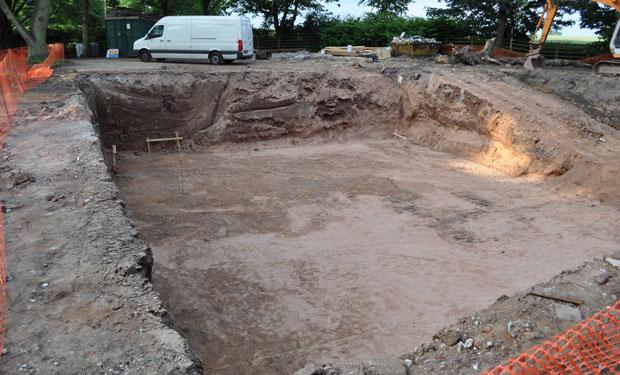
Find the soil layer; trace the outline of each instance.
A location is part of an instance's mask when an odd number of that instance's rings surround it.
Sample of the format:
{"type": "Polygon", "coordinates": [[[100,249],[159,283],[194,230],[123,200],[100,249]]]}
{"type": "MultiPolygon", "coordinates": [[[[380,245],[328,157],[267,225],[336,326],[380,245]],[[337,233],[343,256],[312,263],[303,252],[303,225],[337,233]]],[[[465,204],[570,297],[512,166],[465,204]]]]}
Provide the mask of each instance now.
{"type": "MultiPolygon", "coordinates": [[[[588,71],[553,69],[530,74],[518,68],[441,66],[426,60],[394,59],[378,62],[297,53],[267,62],[244,62],[226,66],[132,61],[82,60],[58,66],[52,79],[24,96],[1,158],[8,270],[9,329],[1,373],[202,373],[201,363],[188,348],[185,335],[210,373],[290,373],[307,363],[353,358],[359,374],[402,373],[401,352],[416,362],[416,373],[459,373],[489,367],[560,330],[555,305],[520,294],[500,301],[478,315],[473,313],[503,294],[514,293],[593,257],[617,251],[620,190],[617,77],[600,79],[588,71]],[[433,343],[436,350],[412,349],[461,316],[475,316],[486,332],[463,320],[452,328],[476,340],[477,349],[460,353],[433,343]],[[534,330],[516,343],[501,339],[501,328],[512,318],[536,321],[534,330]],[[144,156],[146,137],[171,136],[177,129],[184,138],[180,154],[163,144],[144,156]],[[113,171],[111,145],[121,150],[116,179],[129,204],[122,201],[104,163],[113,171]],[[383,371],[360,359],[380,356],[390,359],[383,371]],[[498,343],[493,350],[479,350],[490,331],[498,343]],[[126,209],[140,230],[133,228],[126,209]]],[[[558,292],[577,291],[586,302],[579,312],[583,316],[618,298],[617,272],[598,261],[551,281],[558,292]]]]}
{"type": "Polygon", "coordinates": [[[204,362],[208,374],[289,374],[309,362],[320,363],[378,356],[397,356],[420,343],[448,323],[491,303],[501,294],[512,294],[593,257],[612,252],[617,246],[618,211],[590,199],[564,199],[538,178],[511,178],[472,162],[397,141],[314,144],[228,146],[211,149],[209,153],[123,154],[116,179],[140,233],[152,245],[155,262],[153,278],[177,324],[204,362]]]}

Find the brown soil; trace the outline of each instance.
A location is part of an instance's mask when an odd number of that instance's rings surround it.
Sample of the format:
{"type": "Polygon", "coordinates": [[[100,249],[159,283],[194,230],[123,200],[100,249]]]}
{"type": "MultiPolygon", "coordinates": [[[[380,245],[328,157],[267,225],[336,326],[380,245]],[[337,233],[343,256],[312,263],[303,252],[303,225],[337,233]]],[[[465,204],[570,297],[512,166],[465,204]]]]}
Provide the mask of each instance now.
{"type": "MultiPolygon", "coordinates": [[[[164,325],[174,324],[203,361],[207,374],[289,374],[308,363],[398,356],[431,339],[438,329],[491,304],[501,295],[515,293],[589,259],[617,251],[620,198],[620,137],[615,127],[618,77],[602,82],[578,71],[550,70],[530,75],[517,68],[438,66],[423,60],[395,59],[375,64],[353,59],[296,55],[291,59],[235,64],[231,66],[86,60],[58,68],[56,77],[25,98],[3,156],[3,200],[8,201],[6,218],[11,318],[7,354],[0,365],[3,373],[24,369],[50,373],[198,373],[202,368],[180,335],[164,325]],[[146,137],[171,137],[176,130],[183,137],[181,153],[170,143],[155,144],[151,155],[144,153],[146,137]],[[125,203],[104,169],[107,161],[125,203]],[[569,95],[564,91],[568,79],[580,89],[569,95]],[[112,144],[121,152],[112,168],[112,144]],[[539,90],[538,77],[544,78],[545,93],[539,90]],[[124,208],[138,229],[130,227],[124,208]],[[92,110],[93,130],[85,104],[92,110]],[[160,306],[159,294],[170,313],[160,306]],[[49,219],[56,212],[62,220],[49,219]]],[[[478,365],[488,367],[565,327],[546,315],[553,307],[520,295],[493,305],[479,317],[499,334],[507,319],[539,319],[534,338],[500,345],[478,365]]],[[[591,277],[603,266],[594,262],[558,291],[581,290],[587,303],[580,313],[590,313],[617,296],[617,274],[608,269],[612,281],[598,289],[591,277]]],[[[481,351],[454,354],[451,349],[406,355],[416,361],[418,373],[471,372],[481,351]]],[[[486,338],[471,324],[461,322],[457,329],[481,342],[486,338]]],[[[359,374],[391,373],[358,366],[359,374]]]]}
{"type": "Polygon", "coordinates": [[[498,295],[512,294],[578,263],[615,250],[617,209],[599,203],[619,203],[616,155],[620,144],[616,131],[555,96],[539,93],[510,74],[471,72],[404,67],[363,69],[359,63],[328,70],[323,62],[244,71],[179,72],[85,75],[77,79],[100,121],[100,130],[107,156],[112,143],[124,151],[119,161],[117,181],[140,233],[154,248],[154,282],[179,328],[202,359],[208,374],[288,374],[310,362],[325,362],[398,355],[432,335],[439,328],[494,301],[498,295]],[[169,152],[175,148],[161,143],[164,154],[143,155],[146,137],[167,137],[175,130],[184,137],[184,152],[169,152]]]}
{"type": "Polygon", "coordinates": [[[208,153],[177,153],[150,155],[123,154],[117,181],[140,233],[150,242],[154,253],[154,282],[181,330],[204,361],[207,374],[290,374],[308,362],[324,362],[387,355],[398,355],[432,335],[437,329],[469,312],[487,306],[501,294],[511,294],[598,255],[611,252],[617,247],[616,224],[620,218],[618,211],[588,199],[562,199],[538,178],[510,178],[478,164],[396,141],[285,146],[251,146],[241,151],[213,149],[208,153]]]}

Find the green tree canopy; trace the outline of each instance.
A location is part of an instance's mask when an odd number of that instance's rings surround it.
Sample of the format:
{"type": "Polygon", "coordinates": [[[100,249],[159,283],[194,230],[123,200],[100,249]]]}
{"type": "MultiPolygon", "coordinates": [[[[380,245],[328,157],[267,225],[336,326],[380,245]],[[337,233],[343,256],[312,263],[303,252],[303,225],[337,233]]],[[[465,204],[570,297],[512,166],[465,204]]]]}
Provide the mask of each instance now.
{"type": "MultiPolygon", "coordinates": [[[[516,1],[500,0],[496,1],[488,0],[444,0],[447,5],[447,9],[435,8],[429,9],[428,14],[432,17],[446,17],[466,23],[479,39],[496,37],[496,45],[501,46],[505,40],[511,36],[524,39],[528,38],[534,30],[535,26],[546,0],[520,0],[516,1]]],[[[564,20],[563,16],[571,12],[570,8],[561,8],[556,17],[555,28],[573,23],[572,21],[564,20]]]]}
{"type": "Polygon", "coordinates": [[[265,27],[273,27],[278,37],[284,32],[293,30],[296,22],[302,14],[324,10],[323,4],[337,0],[325,0],[321,1],[317,0],[239,0],[237,10],[241,13],[248,13],[262,16],[263,18],[265,27]]]}
{"type": "MultiPolygon", "coordinates": [[[[17,37],[12,23],[3,11],[0,11],[0,48],[7,48],[12,47],[20,43],[19,37],[17,37]]],[[[25,0],[6,0],[7,6],[17,18],[20,23],[25,24],[29,21],[27,15],[30,10],[30,7],[25,0]]]]}
{"type": "Polygon", "coordinates": [[[31,64],[43,61],[48,56],[48,49],[46,41],[47,30],[52,10],[51,0],[45,0],[27,1],[23,4],[17,3],[18,10],[13,7],[17,4],[13,1],[9,4],[6,0],[0,0],[0,10],[24,41],[28,47],[28,60],[31,64]],[[26,13],[28,15],[23,17],[26,13]]]}
{"type": "Polygon", "coordinates": [[[416,17],[396,17],[385,14],[368,14],[363,17],[333,18],[328,17],[312,18],[311,26],[304,23],[304,28],[315,30],[320,37],[321,46],[333,45],[338,46],[346,45],[387,46],[391,43],[393,37],[399,35],[404,32],[410,35],[415,35],[442,40],[453,40],[455,35],[459,35],[463,38],[472,34],[467,24],[461,21],[443,17],[432,17],[428,18],[416,17]]]}
{"type": "Polygon", "coordinates": [[[402,15],[407,11],[408,7],[414,0],[362,0],[358,3],[361,5],[366,5],[374,9],[379,13],[388,13],[398,15],[402,15]]]}
{"type": "Polygon", "coordinates": [[[599,4],[592,0],[565,0],[560,3],[562,8],[564,7],[576,12],[580,15],[580,27],[596,30],[596,33],[606,40],[610,40],[617,22],[618,22],[618,12],[611,8],[599,4]]]}
{"type": "Polygon", "coordinates": [[[199,14],[220,15],[225,14],[236,4],[236,0],[145,0],[108,0],[108,7],[119,6],[135,9],[147,13],[162,15],[188,15],[199,14]]]}

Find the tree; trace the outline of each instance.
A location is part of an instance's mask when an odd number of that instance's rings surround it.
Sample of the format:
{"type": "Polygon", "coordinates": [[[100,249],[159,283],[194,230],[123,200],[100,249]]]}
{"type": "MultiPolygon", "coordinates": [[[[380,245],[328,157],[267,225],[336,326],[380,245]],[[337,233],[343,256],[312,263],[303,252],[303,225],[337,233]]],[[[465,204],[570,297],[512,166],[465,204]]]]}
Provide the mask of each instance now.
{"type": "Polygon", "coordinates": [[[405,13],[408,9],[408,5],[414,1],[412,0],[361,0],[358,5],[366,5],[374,9],[379,13],[392,14],[397,15],[401,15],[405,13]]]}
{"type": "MultiPolygon", "coordinates": [[[[9,20],[4,12],[0,12],[0,48],[8,48],[14,46],[14,29],[10,20],[9,20]]],[[[25,20],[25,16],[23,10],[26,5],[26,0],[6,0],[8,6],[11,10],[17,17],[22,24],[25,20]]]]}
{"type": "Polygon", "coordinates": [[[48,50],[46,42],[46,38],[47,28],[51,14],[52,7],[51,0],[36,0],[29,17],[28,17],[30,25],[29,29],[25,26],[25,22],[20,20],[18,16],[9,6],[5,0],[0,0],[0,10],[4,13],[6,17],[12,24],[23,39],[28,47],[28,60],[31,64],[43,61],[48,56],[48,50]]]}
{"type": "MultiPolygon", "coordinates": [[[[239,0],[238,10],[242,13],[248,13],[262,15],[264,19],[264,26],[268,27],[272,26],[275,30],[278,48],[281,48],[281,37],[284,32],[293,30],[298,17],[304,12],[308,12],[322,10],[323,6],[320,1],[316,0],[239,0]]],[[[328,3],[336,0],[324,0],[328,3]]]]}
{"type": "Polygon", "coordinates": [[[166,16],[171,14],[171,7],[170,9],[171,2],[168,0],[121,0],[117,2],[118,6],[131,8],[134,9],[139,10],[145,13],[149,13],[158,14],[166,16]]]}
{"type": "Polygon", "coordinates": [[[213,15],[218,15],[225,14],[227,10],[236,4],[236,0],[145,0],[107,0],[109,5],[113,2],[118,6],[135,9],[145,13],[163,15],[192,15],[196,14],[213,15]]]}
{"type": "Polygon", "coordinates": [[[89,19],[89,0],[82,0],[82,42],[84,46],[84,56],[87,57],[89,56],[90,45],[89,24],[90,24],[89,19]]]}
{"type": "Polygon", "coordinates": [[[610,7],[601,5],[591,0],[565,0],[560,3],[561,6],[578,12],[580,16],[580,27],[597,30],[597,34],[607,41],[611,39],[615,27],[618,20],[618,16],[616,11],[610,7]]]}
{"type": "MultiPolygon", "coordinates": [[[[477,38],[487,38],[496,37],[495,46],[502,46],[507,37],[508,33],[515,37],[526,39],[533,32],[540,13],[545,2],[544,0],[519,0],[515,1],[503,0],[444,0],[448,6],[448,9],[432,8],[427,13],[432,17],[449,17],[467,23],[477,38]]],[[[555,19],[555,28],[573,23],[562,19],[563,15],[571,11],[566,9],[560,9],[555,19]]]]}
{"type": "Polygon", "coordinates": [[[225,12],[228,8],[232,6],[232,0],[202,0],[203,6],[203,15],[220,15],[225,12]]]}
{"type": "MultiPolygon", "coordinates": [[[[52,13],[49,21],[47,33],[47,43],[58,42],[64,43],[68,51],[72,49],[72,43],[84,42],[84,0],[52,0],[52,13]]],[[[97,42],[102,43],[105,39],[105,0],[88,0],[88,30],[88,43],[97,42]]],[[[91,52],[88,47],[86,52],[91,52]]]]}

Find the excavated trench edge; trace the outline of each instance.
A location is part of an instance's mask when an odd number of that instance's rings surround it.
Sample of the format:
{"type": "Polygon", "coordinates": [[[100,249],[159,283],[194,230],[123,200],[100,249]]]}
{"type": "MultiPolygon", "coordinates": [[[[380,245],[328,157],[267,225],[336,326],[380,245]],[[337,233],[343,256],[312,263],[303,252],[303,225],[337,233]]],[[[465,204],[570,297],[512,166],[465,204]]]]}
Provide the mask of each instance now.
{"type": "MultiPolygon", "coordinates": [[[[119,87],[104,81],[129,74],[109,75],[97,83],[94,77],[86,75],[78,77],[77,82],[96,119],[103,154],[110,168],[111,144],[117,144],[120,150],[141,150],[140,146],[132,138],[160,137],[168,135],[174,129],[180,130],[180,135],[189,140],[190,148],[200,149],[221,142],[242,142],[277,138],[287,136],[313,137],[323,131],[338,129],[345,131],[354,126],[343,118],[352,113],[335,113],[333,109],[343,102],[356,105],[368,104],[368,100],[358,103],[340,86],[342,82],[328,89],[341,90],[305,102],[297,96],[240,102],[229,93],[231,84],[246,78],[245,74],[225,74],[217,78],[215,88],[217,92],[214,108],[201,104],[200,109],[209,112],[205,117],[195,113],[189,115],[191,120],[202,121],[207,126],[197,127],[193,123],[189,129],[178,129],[178,124],[169,120],[180,106],[190,113],[193,109],[174,95],[159,93],[154,102],[143,92],[122,91],[116,99],[109,94],[119,87]],[[167,125],[163,128],[134,134],[120,133],[110,136],[101,118],[109,115],[110,101],[116,110],[121,110],[115,116],[134,118],[129,125],[137,125],[140,109],[131,104],[132,109],[124,108],[120,96],[131,99],[132,95],[153,111],[159,110],[167,125]],[[331,123],[313,123],[311,117],[319,115],[324,108],[331,123]],[[291,129],[285,121],[291,121],[303,119],[303,126],[291,129]],[[249,134],[244,134],[243,121],[249,121],[249,134]],[[257,126],[261,121],[267,122],[268,126],[257,126]],[[291,108],[301,101],[300,105],[291,112],[291,108]],[[129,117],[122,110],[131,111],[129,117]],[[275,117],[268,112],[276,112],[275,117]]],[[[406,82],[399,88],[396,83],[386,78],[387,86],[398,92],[398,100],[390,103],[372,102],[373,110],[387,110],[388,115],[381,115],[359,125],[363,136],[390,137],[394,129],[399,128],[412,142],[451,153],[499,170],[513,176],[535,173],[560,176],[571,168],[570,157],[559,161],[538,157],[529,144],[519,142],[528,136],[519,133],[519,129],[511,115],[495,109],[492,104],[456,85],[419,80],[406,82]],[[476,141],[467,145],[457,139],[449,140],[457,130],[465,130],[475,135],[476,141]],[[373,129],[371,124],[389,123],[396,119],[395,124],[373,129]],[[455,120],[451,113],[457,112],[460,122],[455,120]],[[419,123],[431,123],[430,127],[420,126],[419,123]]],[[[145,274],[150,274],[152,261],[144,265],[147,269],[145,274]]],[[[147,79],[152,73],[132,74],[147,79]]],[[[182,73],[194,78],[196,73],[182,73]]],[[[187,121],[187,116],[183,115],[180,122],[187,121]]],[[[353,137],[361,135],[353,131],[353,137]]],[[[170,325],[173,329],[175,324],[170,320],[170,325]]]]}
{"type": "Polygon", "coordinates": [[[145,138],[183,137],[187,149],[200,150],[217,143],[258,141],[288,136],[306,138],[338,133],[354,138],[389,138],[396,130],[414,143],[471,160],[513,176],[532,174],[559,176],[571,169],[578,155],[572,151],[558,154],[556,141],[521,125],[512,113],[500,110],[493,103],[454,83],[429,75],[400,83],[383,75],[369,73],[360,77],[334,73],[277,73],[272,72],[182,73],[155,74],[146,72],[142,73],[87,75],[77,76],[77,82],[98,120],[104,153],[108,157],[113,144],[120,151],[146,151],[145,138]]]}

